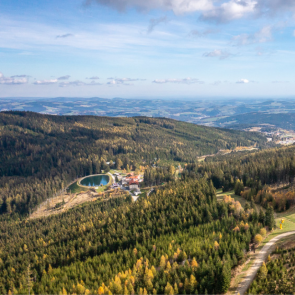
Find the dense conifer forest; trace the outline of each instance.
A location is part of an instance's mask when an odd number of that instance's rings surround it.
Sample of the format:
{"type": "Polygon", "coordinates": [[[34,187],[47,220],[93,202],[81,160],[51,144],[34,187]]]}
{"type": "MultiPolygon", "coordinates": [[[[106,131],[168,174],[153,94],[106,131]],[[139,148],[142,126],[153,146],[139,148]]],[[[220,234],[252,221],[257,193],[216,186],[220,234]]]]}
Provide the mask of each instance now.
{"type": "Polygon", "coordinates": [[[130,167],[134,169],[143,163],[150,164],[156,159],[183,162],[192,162],[198,156],[217,153],[221,149],[230,149],[240,146],[250,146],[256,144],[262,146],[265,142],[265,138],[258,134],[222,129],[210,128],[163,118],[115,118],[88,116],[51,116],[28,112],[0,112],[0,213],[16,213],[26,214],[35,206],[65,187],[69,182],[78,177],[97,173],[108,168],[106,161],[112,161],[117,163],[116,168],[125,168],[130,167]]]}
{"type": "Polygon", "coordinates": [[[197,163],[189,163],[186,167],[182,174],[182,179],[203,177],[205,175],[211,180],[216,188],[223,188],[224,192],[235,188],[235,193],[244,197],[250,202],[253,201],[261,205],[266,208],[269,204],[278,212],[284,211],[295,205],[294,190],[283,190],[275,191],[270,188],[271,185],[276,185],[281,183],[286,184],[286,188],[293,184],[295,175],[295,146],[287,147],[269,149],[244,155],[236,153],[224,156],[220,156],[214,157],[214,162],[211,158],[207,158],[205,162],[201,164],[197,163]]]}
{"type": "MultiPolygon", "coordinates": [[[[245,261],[246,255],[255,236],[263,227],[270,228],[274,226],[273,206],[278,210],[274,197],[261,201],[256,197],[263,191],[267,191],[265,186],[280,182],[292,182],[295,174],[294,148],[273,149],[254,153],[209,157],[203,162],[198,162],[198,156],[217,153],[221,149],[232,149],[238,146],[264,146],[265,138],[258,134],[229,130],[209,128],[167,119],[147,118],[108,118],[85,116],[60,117],[21,112],[2,112],[0,116],[0,176],[0,293],[19,294],[113,294],[215,294],[226,293],[230,285],[232,270],[245,261]],[[135,170],[141,165],[145,166],[144,185],[159,185],[149,196],[143,195],[135,203],[130,196],[86,203],[61,214],[33,220],[26,219],[28,212],[38,204],[55,194],[75,178],[114,168],[135,170]],[[217,202],[216,189],[221,187],[226,191],[232,189],[249,200],[250,204],[243,209],[239,203],[228,197],[217,202]],[[184,169],[179,178],[175,177],[176,163],[181,163],[184,169]],[[257,212],[254,202],[258,202],[267,208],[266,212],[257,212]],[[158,165],[160,159],[167,165],[158,165]]],[[[294,204],[286,201],[283,210],[294,204]]]]}
{"type": "Polygon", "coordinates": [[[153,294],[223,293],[227,291],[231,277],[231,269],[242,262],[252,239],[262,226],[257,213],[250,209],[244,212],[241,206],[233,206],[231,202],[217,202],[214,185],[205,179],[199,179],[167,184],[148,197],[143,197],[133,204],[130,198],[111,200],[107,202],[90,204],[73,209],[64,214],[31,221],[2,220],[0,227],[1,250],[0,255],[0,293],[10,292],[23,294],[28,293],[27,272],[29,271],[33,280],[32,291],[37,294],[56,294],[60,293],[83,294],[153,294]]]}

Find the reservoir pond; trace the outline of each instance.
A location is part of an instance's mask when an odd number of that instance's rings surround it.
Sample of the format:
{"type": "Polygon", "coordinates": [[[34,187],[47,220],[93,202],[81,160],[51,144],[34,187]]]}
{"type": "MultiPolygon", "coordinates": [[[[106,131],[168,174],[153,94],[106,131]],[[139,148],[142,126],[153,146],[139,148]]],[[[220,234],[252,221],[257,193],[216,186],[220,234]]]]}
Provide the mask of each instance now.
{"type": "Polygon", "coordinates": [[[82,186],[95,187],[103,185],[103,186],[108,184],[109,180],[109,176],[107,175],[96,175],[94,176],[90,176],[83,179],[82,179],[80,183],[82,186]]]}

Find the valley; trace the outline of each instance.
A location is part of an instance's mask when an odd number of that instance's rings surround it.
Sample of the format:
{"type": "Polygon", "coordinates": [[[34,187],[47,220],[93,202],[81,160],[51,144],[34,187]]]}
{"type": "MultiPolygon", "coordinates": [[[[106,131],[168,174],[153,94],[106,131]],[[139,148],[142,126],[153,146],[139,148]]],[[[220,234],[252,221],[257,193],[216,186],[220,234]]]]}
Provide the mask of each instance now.
{"type": "Polygon", "coordinates": [[[60,117],[21,112],[0,112],[1,162],[0,195],[1,199],[0,230],[0,269],[3,275],[0,279],[0,289],[2,293],[26,294],[29,290],[37,294],[54,294],[58,293],[79,294],[148,294],[227,293],[246,292],[246,278],[251,270],[253,278],[257,269],[252,270],[264,246],[272,239],[295,230],[294,178],[295,174],[295,149],[292,145],[272,148],[263,133],[211,128],[167,119],[143,118],[60,117]],[[29,270],[35,278],[31,288],[28,284],[24,274],[29,270]],[[262,232],[261,240],[256,245],[256,254],[251,251],[256,239],[262,232]],[[280,230],[282,217],[284,221],[280,230]]]}

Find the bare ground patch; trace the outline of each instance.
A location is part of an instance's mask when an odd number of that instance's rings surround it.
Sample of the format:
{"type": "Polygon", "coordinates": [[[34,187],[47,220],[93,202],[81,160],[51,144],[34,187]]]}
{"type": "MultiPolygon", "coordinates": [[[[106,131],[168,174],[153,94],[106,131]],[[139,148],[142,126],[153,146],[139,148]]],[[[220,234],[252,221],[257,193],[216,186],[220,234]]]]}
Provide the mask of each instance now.
{"type": "Polygon", "coordinates": [[[100,200],[105,201],[111,198],[114,198],[126,196],[127,192],[120,190],[114,190],[102,193],[98,193],[90,191],[80,193],[76,194],[71,194],[67,193],[53,198],[49,199],[38,206],[36,210],[30,215],[29,219],[41,218],[56,214],[64,213],[70,209],[82,204],[86,202],[92,202],[100,200]]]}

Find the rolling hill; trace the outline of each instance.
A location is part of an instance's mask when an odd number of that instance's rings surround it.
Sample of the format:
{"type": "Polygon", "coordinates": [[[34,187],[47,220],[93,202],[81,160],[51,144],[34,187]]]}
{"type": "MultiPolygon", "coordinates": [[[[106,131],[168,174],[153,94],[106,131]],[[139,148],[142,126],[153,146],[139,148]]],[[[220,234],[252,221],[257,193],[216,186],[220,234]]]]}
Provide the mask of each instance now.
{"type": "Polygon", "coordinates": [[[121,168],[128,168],[135,169],[138,165],[149,164],[159,160],[169,162],[191,162],[196,160],[198,156],[217,153],[220,149],[233,149],[238,146],[263,145],[266,140],[262,135],[240,131],[205,127],[170,119],[138,117],[132,118],[117,118],[86,116],[55,116],[26,112],[0,112],[0,176],[0,212],[18,212],[25,213],[59,190],[76,177],[97,173],[106,168],[106,161],[122,163],[121,168]]]}

